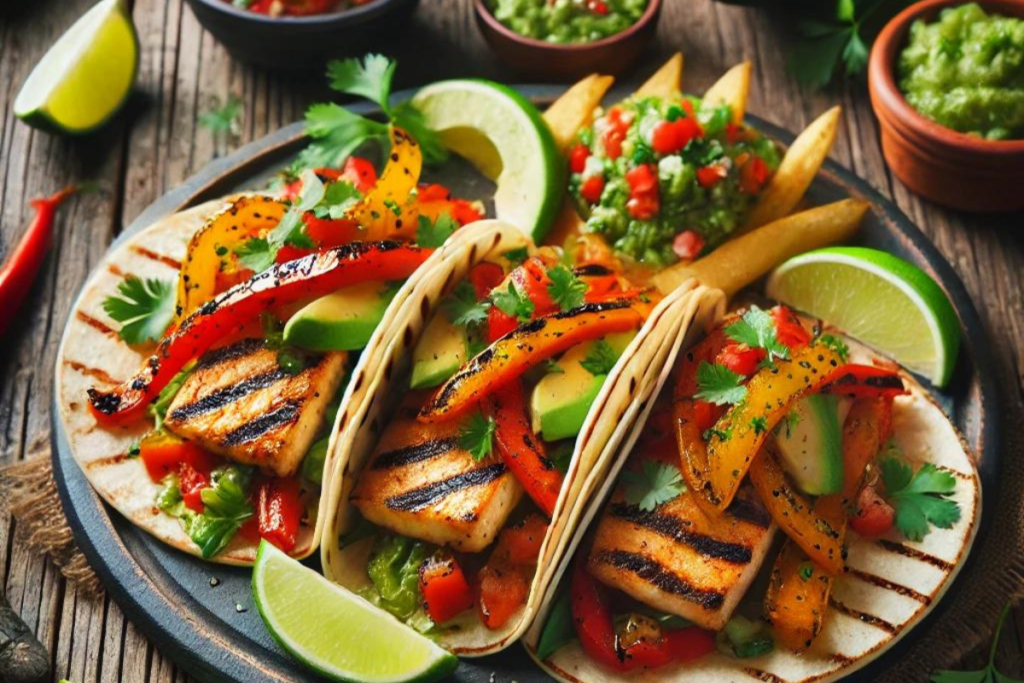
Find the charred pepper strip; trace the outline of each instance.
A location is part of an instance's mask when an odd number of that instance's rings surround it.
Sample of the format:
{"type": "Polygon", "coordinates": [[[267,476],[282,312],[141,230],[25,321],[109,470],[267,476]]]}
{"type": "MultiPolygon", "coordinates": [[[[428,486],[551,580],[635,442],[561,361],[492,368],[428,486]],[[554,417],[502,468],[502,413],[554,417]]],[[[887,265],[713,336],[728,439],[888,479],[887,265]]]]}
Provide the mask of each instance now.
{"type": "Polygon", "coordinates": [[[749,382],[745,399],[734,406],[714,425],[707,449],[711,487],[715,508],[725,510],[731,503],[742,480],[767,437],[796,401],[805,395],[819,391],[830,379],[835,369],[842,365],[841,359],[835,351],[821,344],[793,351],[791,359],[775,361],[774,366],[761,369],[749,382]]]}
{"type": "Polygon", "coordinates": [[[568,311],[551,314],[526,323],[496,341],[466,364],[436,392],[420,412],[420,419],[426,422],[443,421],[463,416],[499,388],[518,378],[532,367],[578,344],[640,327],[649,314],[650,305],[637,300],[623,299],[604,303],[587,303],[568,311]]]}
{"type": "Polygon", "coordinates": [[[402,239],[414,239],[418,224],[415,210],[416,188],[422,169],[422,152],[418,143],[404,130],[392,126],[390,130],[391,149],[389,159],[375,187],[358,203],[352,208],[347,217],[355,221],[366,231],[365,240],[402,239]]]}
{"type": "Polygon", "coordinates": [[[275,266],[232,288],[203,305],[181,323],[176,330],[162,340],[156,350],[137,374],[111,390],[89,389],[90,411],[101,425],[123,424],[141,417],[148,404],[187,362],[197,357],[238,328],[241,323],[254,320],[268,308],[318,296],[343,287],[363,282],[407,279],[426,259],[432,250],[391,242],[349,244],[275,266]]]}

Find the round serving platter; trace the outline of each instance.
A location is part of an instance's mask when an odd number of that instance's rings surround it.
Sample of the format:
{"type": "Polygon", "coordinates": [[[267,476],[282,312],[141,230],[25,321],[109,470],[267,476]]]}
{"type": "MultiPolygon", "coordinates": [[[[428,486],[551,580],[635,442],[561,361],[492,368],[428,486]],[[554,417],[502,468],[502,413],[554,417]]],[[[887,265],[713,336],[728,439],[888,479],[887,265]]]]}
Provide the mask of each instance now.
{"type": "MultiPolygon", "coordinates": [[[[215,683],[313,682],[321,679],[289,658],[271,639],[254,606],[250,589],[250,570],[206,563],[162,544],[118,515],[97,496],[74,460],[55,406],[52,431],[54,471],[64,508],[79,545],[122,610],[160,650],[200,681],[215,683]]],[[[983,488],[981,525],[976,543],[983,541],[997,496],[999,446],[1001,429],[995,378],[984,354],[990,342],[963,284],[929,239],[892,203],[846,169],[828,161],[808,193],[809,204],[819,205],[846,197],[862,197],[873,205],[859,232],[858,243],[886,250],[919,265],[936,279],[948,293],[961,321],[964,342],[952,385],[947,391],[932,394],[964,435],[976,455],[983,488]]],[[[169,214],[240,189],[260,189],[304,145],[303,124],[297,122],[216,161],[150,205],[120,236],[113,246],[169,214]]],[[[518,644],[487,658],[463,660],[453,679],[467,683],[506,681],[537,683],[548,680],[518,644]]],[[[944,600],[909,634],[877,660],[846,679],[852,681],[870,681],[944,612],[944,600]]],[[[487,183],[456,161],[436,180],[447,183],[459,196],[481,197],[491,190],[487,183]]],[[[516,88],[542,106],[563,92],[559,86],[523,86],[516,88]]],[[[751,124],[786,145],[794,135],[749,115],[751,124]]],[[[967,580],[972,564],[970,557],[950,590],[967,580]]],[[[360,113],[372,113],[370,106],[351,106],[360,113]]],[[[412,95],[399,92],[398,99],[412,95]]]]}

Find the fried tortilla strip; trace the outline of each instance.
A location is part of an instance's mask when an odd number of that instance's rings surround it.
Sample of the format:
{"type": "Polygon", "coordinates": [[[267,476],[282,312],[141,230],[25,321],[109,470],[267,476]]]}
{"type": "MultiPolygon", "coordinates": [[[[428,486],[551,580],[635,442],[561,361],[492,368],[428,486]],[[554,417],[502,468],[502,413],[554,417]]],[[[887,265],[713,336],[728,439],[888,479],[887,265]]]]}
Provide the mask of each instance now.
{"type": "Polygon", "coordinates": [[[846,199],[784,217],[758,229],[727,242],[707,256],[694,262],[681,262],[655,275],[651,281],[662,293],[668,293],[691,277],[706,285],[719,288],[730,296],[793,256],[811,250],[846,240],[854,234],[869,206],[867,202],[857,199],[846,199]]]}
{"type": "Polygon", "coordinates": [[[667,98],[681,93],[684,65],[684,59],[682,53],[677,53],[671,58],[634,93],[636,97],[656,97],[667,98]]]}
{"type": "Polygon", "coordinates": [[[778,169],[758,198],[741,228],[743,232],[762,226],[788,215],[796,208],[824,162],[835,140],[842,108],[836,106],[826,112],[804,129],[787,150],[778,169]]]}
{"type": "Polygon", "coordinates": [[[744,118],[748,99],[752,68],[752,64],[749,59],[733,67],[719,78],[705,93],[703,98],[706,103],[714,105],[729,104],[732,110],[732,122],[738,125],[742,123],[744,118]]]}
{"type": "Polygon", "coordinates": [[[548,107],[543,116],[551,131],[556,143],[560,149],[565,150],[572,142],[578,131],[591,123],[594,110],[600,105],[601,101],[614,82],[614,77],[597,74],[591,74],[572,86],[548,107]]]}

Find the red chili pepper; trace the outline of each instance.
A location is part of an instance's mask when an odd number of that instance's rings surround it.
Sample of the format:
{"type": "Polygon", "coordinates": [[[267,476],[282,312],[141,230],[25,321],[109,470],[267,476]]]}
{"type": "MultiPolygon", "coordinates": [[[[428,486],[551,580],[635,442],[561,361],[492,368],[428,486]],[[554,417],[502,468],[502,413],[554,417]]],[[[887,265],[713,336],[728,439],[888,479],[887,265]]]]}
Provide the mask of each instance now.
{"type": "Polygon", "coordinates": [[[776,334],[778,341],[792,350],[802,348],[810,343],[812,339],[811,333],[801,323],[794,313],[786,306],[779,305],[772,308],[770,312],[776,327],[776,334]]]}
{"type": "Polygon", "coordinates": [[[880,496],[873,486],[866,486],[861,491],[858,497],[856,513],[849,520],[850,527],[861,536],[867,538],[876,538],[888,532],[894,524],[895,512],[894,508],[880,496]]]}
{"type": "Polygon", "coordinates": [[[498,452],[508,468],[523,486],[529,496],[548,517],[552,517],[564,479],[562,473],[554,467],[548,458],[544,443],[532,430],[521,381],[514,381],[492,393],[489,399],[489,412],[496,422],[495,440],[498,452]]]}
{"type": "Polygon", "coordinates": [[[433,250],[391,242],[349,244],[272,267],[204,304],[161,341],[155,353],[134,376],[110,390],[89,389],[90,413],[103,425],[124,424],[142,417],[148,404],[183,366],[209,349],[229,332],[258,317],[269,308],[316,297],[343,287],[363,282],[407,279],[426,259],[433,250]]]}
{"type": "Polygon", "coordinates": [[[705,241],[701,234],[693,230],[685,230],[677,235],[673,241],[673,251],[680,259],[687,260],[692,260],[699,256],[705,245],[705,241]]]}
{"type": "Polygon", "coordinates": [[[261,537],[285,552],[289,552],[295,547],[298,532],[304,508],[301,497],[299,484],[297,478],[275,478],[261,484],[259,488],[258,503],[259,532],[261,537]]]}
{"type": "Polygon", "coordinates": [[[338,178],[350,182],[361,192],[365,193],[372,189],[377,183],[378,177],[375,168],[371,162],[365,159],[359,157],[351,156],[346,161],[338,178]]]}
{"type": "Polygon", "coordinates": [[[826,393],[854,398],[883,397],[892,397],[908,394],[901,377],[893,370],[872,366],[856,364],[846,364],[833,371],[826,386],[821,390],[826,393]]]}
{"type": "Polygon", "coordinates": [[[538,258],[532,256],[510,273],[510,280],[516,284],[518,288],[534,305],[533,318],[539,317],[559,310],[558,306],[553,300],[549,291],[551,279],[548,275],[546,265],[538,258]]]}
{"type": "Polygon", "coordinates": [[[581,173],[585,170],[586,162],[591,153],[588,147],[582,144],[577,144],[570,149],[568,154],[570,171],[574,173],[581,173]]]}
{"type": "Polygon", "coordinates": [[[605,180],[603,176],[591,176],[583,181],[580,188],[580,194],[586,201],[592,204],[596,204],[600,199],[605,186],[605,180]]]}
{"type": "Polygon", "coordinates": [[[749,377],[755,373],[766,354],[764,349],[752,348],[745,344],[732,342],[726,345],[718,354],[716,358],[716,363],[724,366],[733,372],[745,377],[749,377]]]}
{"type": "Polygon", "coordinates": [[[31,288],[52,243],[52,230],[56,209],[65,199],[76,191],[75,186],[70,186],[47,198],[31,199],[30,204],[37,212],[22,238],[13,249],[0,270],[0,334],[3,334],[11,323],[31,288]]]}
{"type": "Polygon", "coordinates": [[[722,164],[714,164],[712,165],[699,168],[696,173],[698,184],[705,189],[710,189],[717,185],[721,180],[727,177],[727,170],[722,164]]]}
{"type": "Polygon", "coordinates": [[[419,583],[420,592],[424,600],[424,609],[435,624],[442,624],[473,606],[473,592],[460,566],[454,557],[448,553],[442,553],[430,557],[421,565],[419,583]]]}

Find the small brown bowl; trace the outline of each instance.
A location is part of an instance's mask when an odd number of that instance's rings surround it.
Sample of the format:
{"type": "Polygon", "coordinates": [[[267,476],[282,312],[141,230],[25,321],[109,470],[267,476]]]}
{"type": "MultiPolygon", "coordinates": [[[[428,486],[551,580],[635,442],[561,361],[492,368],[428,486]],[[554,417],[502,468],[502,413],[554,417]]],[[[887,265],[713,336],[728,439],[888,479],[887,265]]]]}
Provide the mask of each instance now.
{"type": "MultiPolygon", "coordinates": [[[[935,20],[942,9],[963,4],[965,0],[924,0],[910,6],[890,21],[877,37],[870,55],[868,78],[871,101],[880,125],[883,154],[888,165],[895,175],[914,192],[939,204],[970,211],[1008,211],[1024,208],[1024,140],[992,141],[961,133],[934,122],[917,112],[906,100],[896,83],[897,58],[906,44],[910,26],[916,19],[935,20]]],[[[981,0],[980,5],[988,12],[1024,17],[1024,0],[981,0]]]]}
{"type": "Polygon", "coordinates": [[[655,34],[663,0],[650,0],[646,9],[637,22],[621,32],[594,42],[565,44],[548,42],[520,35],[498,21],[491,12],[487,0],[473,0],[478,25],[489,45],[499,58],[522,75],[545,81],[569,81],[595,72],[617,76],[633,66],[655,34]]]}

